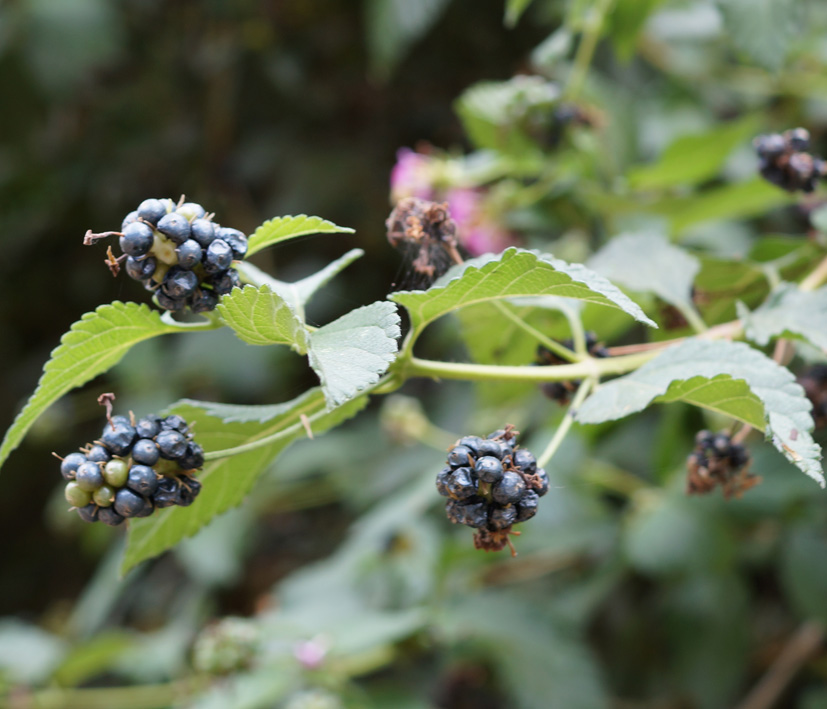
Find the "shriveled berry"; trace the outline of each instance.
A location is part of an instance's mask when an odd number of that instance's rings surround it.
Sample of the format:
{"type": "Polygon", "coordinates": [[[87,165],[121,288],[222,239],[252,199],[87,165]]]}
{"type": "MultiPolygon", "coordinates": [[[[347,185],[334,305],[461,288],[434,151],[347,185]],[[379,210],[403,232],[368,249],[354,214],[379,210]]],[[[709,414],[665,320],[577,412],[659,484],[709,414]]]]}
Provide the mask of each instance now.
{"type": "Polygon", "coordinates": [[[226,242],[231,248],[235,259],[243,259],[247,252],[248,248],[248,241],[246,235],[239,230],[226,227],[221,227],[216,234],[216,238],[220,239],[226,242]]]}
{"type": "Polygon", "coordinates": [[[74,507],[80,508],[90,504],[92,497],[91,491],[85,490],[76,481],[70,481],[66,486],[64,492],[65,499],[74,507]]]}
{"type": "Polygon", "coordinates": [[[448,478],[452,475],[453,471],[450,467],[446,467],[436,475],[436,485],[438,493],[445,497],[449,497],[450,493],[448,487],[448,478]]]}
{"type": "Polygon", "coordinates": [[[76,510],[80,518],[86,522],[92,523],[98,521],[98,507],[94,504],[87,504],[86,506],[77,508],[76,510]]]}
{"type": "Polygon", "coordinates": [[[137,216],[155,226],[161,218],[167,213],[167,206],[166,202],[159,199],[150,198],[142,201],[137,210],[137,216]]]}
{"type": "Polygon", "coordinates": [[[190,296],[189,303],[191,310],[196,313],[205,312],[214,310],[218,303],[218,296],[214,291],[206,289],[199,288],[190,296]]]}
{"type": "Polygon", "coordinates": [[[67,480],[74,480],[77,469],[83,463],[87,462],[87,458],[83,454],[75,452],[68,455],[61,461],[60,470],[62,476],[67,480]]]}
{"type": "Polygon", "coordinates": [[[194,220],[191,225],[191,238],[197,242],[203,248],[207,248],[215,238],[215,227],[214,223],[206,219],[200,218],[194,220]]]}
{"type": "Polygon", "coordinates": [[[536,515],[539,497],[535,491],[531,490],[527,490],[522,497],[516,506],[517,510],[516,522],[522,522],[527,520],[536,515]]]}
{"type": "Polygon", "coordinates": [[[103,471],[103,476],[107,485],[117,488],[124,487],[128,476],[129,468],[128,464],[124,460],[114,459],[105,464],[103,471]]]}
{"type": "Polygon", "coordinates": [[[459,468],[454,471],[447,481],[447,486],[450,496],[456,499],[466,499],[477,495],[477,479],[470,468],[459,468]]]}
{"type": "Polygon", "coordinates": [[[471,465],[471,459],[472,457],[471,450],[465,446],[456,446],[449,452],[448,459],[448,464],[455,468],[471,465]]]}
{"type": "Polygon", "coordinates": [[[483,528],[487,525],[488,519],[488,514],[487,503],[483,500],[473,498],[465,501],[456,501],[452,500],[448,502],[446,509],[452,522],[462,524],[476,528],[483,528]]]}
{"type": "Polygon", "coordinates": [[[159,289],[155,294],[159,306],[164,309],[173,312],[178,312],[186,308],[187,302],[185,298],[174,298],[170,296],[162,290],[159,289]]]}
{"type": "Polygon", "coordinates": [[[547,472],[541,468],[536,470],[534,474],[540,481],[540,488],[534,488],[536,493],[540,497],[544,496],[548,492],[549,488],[549,480],[547,472]]]}
{"type": "Polygon", "coordinates": [[[135,428],[130,425],[125,425],[119,422],[114,429],[108,424],[105,426],[104,431],[101,436],[101,441],[105,447],[115,455],[124,455],[128,454],[136,435],[135,428]]]}
{"type": "Polygon", "coordinates": [[[92,492],[101,487],[104,483],[104,479],[99,464],[91,462],[87,462],[82,464],[77,468],[75,476],[75,481],[80,488],[87,491],[92,492]]]}
{"type": "Polygon", "coordinates": [[[178,495],[176,502],[177,505],[185,507],[189,506],[193,503],[200,492],[202,485],[196,478],[186,478],[181,482],[178,495]]]}
{"type": "Polygon", "coordinates": [[[188,442],[184,435],[177,431],[173,430],[164,430],[155,438],[161,457],[170,460],[175,460],[180,458],[185,455],[188,446],[188,442]]]}
{"type": "Polygon", "coordinates": [[[158,222],[157,229],[171,240],[177,244],[181,244],[191,237],[191,228],[190,223],[183,215],[173,212],[163,216],[158,222]]]}
{"type": "Polygon", "coordinates": [[[158,447],[154,441],[150,439],[139,439],[134,443],[131,454],[133,462],[149,466],[155,465],[159,458],[158,447]]]}
{"type": "Polygon", "coordinates": [[[476,458],[479,454],[479,447],[484,440],[478,436],[467,436],[460,439],[457,443],[458,446],[466,446],[476,458]]]}
{"type": "Polygon", "coordinates": [[[526,490],[526,484],[521,474],[511,471],[506,471],[498,482],[493,485],[491,490],[493,499],[498,503],[502,505],[508,505],[519,501],[526,490]]]}
{"type": "Polygon", "coordinates": [[[166,508],[177,504],[180,492],[180,483],[176,477],[168,476],[164,476],[160,479],[157,489],[151,498],[156,508],[166,508]]]}
{"type": "Polygon", "coordinates": [[[233,253],[231,248],[225,241],[218,239],[214,239],[207,247],[203,262],[206,273],[211,274],[216,274],[227,270],[231,265],[233,258],[233,253]]]}
{"type": "Polygon", "coordinates": [[[191,202],[185,202],[176,209],[175,211],[183,216],[190,221],[205,217],[206,212],[203,206],[197,203],[191,202]]]}
{"type": "Polygon", "coordinates": [[[533,474],[536,469],[536,458],[531,452],[525,449],[519,448],[512,453],[512,464],[526,474],[533,474]]]}
{"type": "Polygon", "coordinates": [[[199,282],[198,276],[193,271],[180,268],[176,266],[170,269],[165,276],[162,286],[162,290],[169,296],[176,299],[182,299],[187,297],[193,293],[198,286],[199,282]]]}
{"type": "Polygon", "coordinates": [[[190,442],[187,448],[185,455],[180,458],[178,462],[181,468],[185,470],[191,470],[201,468],[205,462],[203,449],[198,443],[190,442]]]}
{"type": "Polygon", "coordinates": [[[162,430],[174,430],[186,435],[189,431],[189,427],[185,419],[179,415],[174,414],[163,418],[160,424],[162,430]]]}
{"type": "Polygon", "coordinates": [[[152,506],[150,502],[140,495],[127,488],[122,488],[115,493],[114,510],[123,517],[128,518],[141,516],[148,509],[152,511],[152,506]]]}
{"type": "Polygon", "coordinates": [[[103,446],[98,444],[89,447],[89,451],[86,455],[87,460],[94,462],[102,462],[104,463],[110,460],[112,456],[109,450],[103,446]]]}
{"type": "Polygon", "coordinates": [[[142,258],[138,259],[134,257],[130,256],[126,259],[125,268],[127,273],[132,279],[142,281],[151,278],[155,273],[157,266],[157,262],[155,258],[151,257],[142,258]]]}
{"type": "Polygon", "coordinates": [[[176,248],[178,256],[178,264],[181,268],[189,270],[201,262],[202,256],[202,247],[195,239],[189,239],[176,248]]]}
{"type": "Polygon", "coordinates": [[[485,482],[490,483],[496,482],[502,478],[503,474],[503,467],[500,460],[492,456],[484,456],[476,460],[474,469],[480,479],[485,482]]]}
{"type": "Polygon", "coordinates": [[[123,523],[125,518],[116,512],[113,506],[106,507],[101,507],[98,512],[98,520],[109,526],[117,526],[123,523]]]}
{"type": "Polygon", "coordinates": [[[478,456],[490,456],[501,460],[503,453],[502,448],[499,442],[488,439],[483,439],[477,448],[478,456]]]}
{"type": "Polygon", "coordinates": [[[149,252],[154,242],[153,229],[148,225],[137,221],[127,225],[119,239],[119,243],[122,251],[130,256],[137,258],[144,256],[149,252]]]}
{"type": "Polygon", "coordinates": [[[213,287],[214,292],[218,295],[225,295],[231,292],[234,287],[241,287],[241,280],[237,271],[233,268],[229,268],[225,271],[208,277],[207,283],[213,287]]]}
{"type": "Polygon", "coordinates": [[[150,466],[140,465],[134,465],[130,468],[126,484],[128,488],[142,496],[148,497],[154,493],[158,486],[158,478],[155,472],[150,466]]]}
{"type": "Polygon", "coordinates": [[[107,507],[113,504],[115,493],[115,489],[108,485],[103,485],[94,492],[92,498],[94,503],[101,507],[107,507]]]}
{"type": "Polygon", "coordinates": [[[512,506],[506,507],[497,507],[489,511],[488,522],[488,528],[492,530],[501,530],[506,529],[516,522],[518,514],[516,508],[512,506]]]}
{"type": "Polygon", "coordinates": [[[136,424],[136,433],[139,438],[154,438],[159,433],[161,429],[160,425],[161,417],[153,416],[148,416],[138,420],[136,424]]]}

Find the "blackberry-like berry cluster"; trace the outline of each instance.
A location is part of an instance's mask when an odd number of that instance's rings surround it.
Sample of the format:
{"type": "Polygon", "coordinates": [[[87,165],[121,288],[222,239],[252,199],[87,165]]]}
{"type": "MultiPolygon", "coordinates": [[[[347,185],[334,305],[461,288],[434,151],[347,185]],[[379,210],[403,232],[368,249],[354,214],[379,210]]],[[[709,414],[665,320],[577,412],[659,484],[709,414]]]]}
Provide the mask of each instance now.
{"type": "Polygon", "coordinates": [[[810,134],[805,128],[795,128],[780,134],[776,133],[757,136],[754,140],[753,144],[760,160],[759,165],[760,174],[769,182],[789,192],[803,191],[807,193],[813,192],[819,179],[827,176],[827,163],[810,153],[810,134]]]}
{"type": "Polygon", "coordinates": [[[797,381],[803,388],[812,405],[812,415],[817,429],[827,426],[827,365],[820,364],[809,367],[797,377],[797,381]]]}
{"type": "Polygon", "coordinates": [[[532,453],[515,445],[517,433],[510,425],[485,437],[471,436],[462,437],[449,452],[447,466],[437,475],[436,484],[438,492],[449,499],[446,505],[447,516],[454,524],[464,524],[478,530],[474,537],[475,548],[498,552],[508,544],[515,554],[508,535],[520,533],[511,531],[512,525],[532,518],[536,513],[539,499],[549,491],[549,479],[545,470],[537,467],[537,461],[532,453]]]}
{"type": "Polygon", "coordinates": [[[217,224],[199,203],[183,202],[183,197],[177,204],[171,199],[146,199],[124,218],[120,232],[87,233],[84,243],[89,245],[106,236],[118,236],[122,255],[116,258],[109,248],[107,263],[116,276],[122,264],[130,277],[143,283],[146,288],[154,293],[157,304],[165,310],[177,312],[189,307],[193,312],[205,312],[215,309],[219,298],[241,284],[239,275],[232,263],[245,257],[248,249],[248,239],[242,231],[217,224]]]}
{"type": "Polygon", "coordinates": [[[152,415],[136,420],[131,415],[110,417],[99,439],[61,459],[60,472],[66,481],[65,498],[86,522],[100,521],[111,526],[118,526],[127,518],[149,516],[157,509],[175,505],[190,506],[200,492],[201,484],[194,476],[196,470],[204,465],[203,447],[193,441],[187,422],[178,415],[163,417],[152,415]]]}
{"type": "MultiPolygon", "coordinates": [[[[540,385],[541,390],[545,396],[563,405],[568,404],[572,395],[580,385],[579,379],[574,381],[552,382],[546,382],[540,385]]],[[[536,357],[534,364],[538,366],[553,366],[569,363],[542,345],[538,345],[536,357]]],[[[585,342],[588,354],[596,358],[607,358],[609,354],[605,347],[598,341],[595,332],[585,332],[585,342]]],[[[560,343],[565,347],[571,350],[575,347],[572,339],[568,339],[560,343]]]]}
{"type": "Polygon", "coordinates": [[[688,478],[687,483],[687,494],[707,494],[720,485],[726,498],[739,497],[746,491],[760,482],[761,478],[749,473],[750,456],[744,446],[732,442],[730,434],[723,432],[716,434],[703,429],[696,436],[696,446],[687,459],[688,478]]]}

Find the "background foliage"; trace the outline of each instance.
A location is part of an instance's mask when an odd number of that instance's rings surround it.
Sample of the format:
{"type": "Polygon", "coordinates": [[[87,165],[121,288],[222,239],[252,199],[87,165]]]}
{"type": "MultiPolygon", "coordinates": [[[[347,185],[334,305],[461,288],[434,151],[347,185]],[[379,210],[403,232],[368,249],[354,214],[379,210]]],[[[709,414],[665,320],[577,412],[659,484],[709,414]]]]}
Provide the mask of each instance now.
{"type": "MultiPolygon", "coordinates": [[[[0,285],[3,290],[0,415],[9,424],[36,383],[44,360],[80,314],[117,299],[144,302],[140,285],[109,277],[98,251],[80,246],[85,229],[107,230],[144,197],[187,194],[248,233],[267,217],[315,213],[356,232],[304,238],[264,250],[252,261],[289,283],[309,275],[353,247],[366,253],[307,306],[308,322],[327,323],[407,282],[404,269],[384,238],[390,174],[399,147],[431,144],[459,184],[484,187],[487,218],[520,244],[590,267],[625,289],[661,329],[650,333],[622,311],[586,306],[583,319],[609,345],[680,336],[695,313],[713,325],[747,313],[747,335],[762,346],[781,333],[811,340],[794,365],[823,358],[823,303],[812,294],[769,290],[808,271],[824,251],[822,196],[794,197],[758,179],[749,140],[758,132],[805,125],[820,148],[827,119],[827,12],[819,4],[793,0],[590,0],[478,3],[467,0],[328,2],[19,1],[0,6],[0,77],[13,101],[0,114],[0,285]],[[590,122],[555,135],[549,116],[565,100],[583,107],[590,122]]],[[[136,346],[110,373],[69,394],[42,417],[2,470],[0,625],[0,695],[27,707],[51,700],[54,706],[694,707],[769,706],[775,699],[761,684],[787,652],[797,660],[777,706],[827,706],[822,626],[826,621],[827,520],[823,492],[758,436],[748,439],[762,484],[736,500],[684,496],[685,459],[697,429],[727,426],[728,420],[676,402],[615,422],[575,428],[553,460],[551,492],[520,538],[517,559],[473,551],[468,531],[448,525],[432,485],[446,448],[459,435],[516,423],[532,449],[541,450],[563,411],[529,384],[412,381],[393,399],[371,402],[361,415],[316,441],[296,443],[258,481],[255,494],[165,555],[117,576],[123,550],[119,534],[67,516],[52,451],[64,452],[95,436],[100,427],[99,392],[117,390],[118,406],[143,415],[183,398],[251,404],[291,401],[317,382],[302,356],[285,348],[247,346],[226,329],[192,336],[164,336],[136,346]],[[232,616],[260,641],[253,665],[218,681],[202,673],[192,643],[213,620],[232,616]]],[[[506,316],[479,302],[459,315],[463,345],[446,322],[430,326],[416,354],[500,364],[528,364],[536,343],[511,329],[506,316]]],[[[550,337],[569,336],[560,312],[515,300],[511,306],[550,337]]],[[[206,436],[240,436],[265,422],[239,421],[211,429],[206,419],[198,424],[206,436]]]]}

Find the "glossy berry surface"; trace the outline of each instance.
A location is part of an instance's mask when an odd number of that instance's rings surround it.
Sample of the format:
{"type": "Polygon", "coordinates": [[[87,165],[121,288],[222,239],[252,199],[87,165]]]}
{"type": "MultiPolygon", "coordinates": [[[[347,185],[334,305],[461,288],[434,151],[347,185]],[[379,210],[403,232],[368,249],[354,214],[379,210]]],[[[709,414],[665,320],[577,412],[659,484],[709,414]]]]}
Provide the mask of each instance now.
{"type": "Polygon", "coordinates": [[[520,468],[524,473],[532,474],[536,469],[536,459],[532,453],[525,449],[519,448],[512,453],[512,462],[514,466],[520,468]]]}
{"type": "Polygon", "coordinates": [[[233,258],[233,253],[231,247],[221,239],[216,239],[207,247],[203,261],[205,271],[209,274],[215,274],[227,270],[231,265],[233,258]]]}
{"type": "Polygon", "coordinates": [[[193,271],[180,268],[176,266],[170,269],[165,276],[162,286],[163,291],[172,298],[179,299],[183,299],[192,294],[198,286],[199,282],[198,276],[193,271]]]}
{"type": "Polygon", "coordinates": [[[489,483],[494,483],[503,477],[503,466],[500,460],[492,456],[484,456],[476,460],[474,468],[476,473],[482,481],[489,483]]]}
{"type": "Polygon", "coordinates": [[[85,506],[77,508],[77,512],[81,519],[90,523],[98,521],[98,507],[94,504],[89,504],[85,506]]]}
{"type": "Polygon", "coordinates": [[[129,466],[124,460],[116,459],[109,462],[104,466],[103,475],[106,484],[118,488],[124,486],[128,476],[129,466]]]}
{"type": "Polygon", "coordinates": [[[64,496],[67,502],[71,505],[79,508],[88,505],[91,501],[92,493],[89,491],[82,488],[77,482],[72,481],[66,484],[64,491],[64,496]]]}
{"type": "Polygon", "coordinates": [[[135,280],[143,281],[152,277],[155,272],[157,267],[157,263],[155,258],[151,257],[136,259],[135,257],[129,256],[126,260],[125,267],[127,274],[135,280]]]}
{"type": "Polygon", "coordinates": [[[183,434],[187,434],[189,431],[189,427],[185,419],[179,415],[173,414],[161,420],[160,424],[161,430],[172,430],[177,431],[183,434]]]}
{"type": "Polygon", "coordinates": [[[180,484],[177,478],[173,477],[162,477],[154,494],[152,499],[156,508],[166,508],[177,504],[180,490],[180,484]]]}
{"type": "Polygon", "coordinates": [[[193,293],[188,302],[192,311],[196,313],[213,311],[218,303],[218,296],[214,291],[200,288],[193,293]]]}
{"type": "Polygon", "coordinates": [[[477,478],[473,471],[469,468],[459,468],[454,471],[447,480],[447,488],[450,496],[456,499],[466,499],[476,495],[478,485],[477,478]]]}
{"type": "Polygon", "coordinates": [[[176,248],[176,252],[178,256],[178,264],[180,268],[187,269],[191,269],[201,262],[202,256],[202,247],[195,239],[189,239],[176,248]]]}
{"type": "Polygon", "coordinates": [[[123,523],[125,519],[124,517],[116,512],[113,506],[109,506],[107,507],[101,507],[98,511],[98,520],[109,526],[117,526],[123,523]]]}
{"type": "Polygon", "coordinates": [[[131,453],[132,458],[135,463],[151,466],[157,462],[160,456],[156,443],[150,439],[139,439],[134,444],[131,453]]]}
{"type": "Polygon", "coordinates": [[[155,472],[151,467],[139,464],[131,467],[129,471],[126,485],[128,489],[133,491],[144,497],[148,497],[154,493],[158,486],[158,479],[155,472]]]}
{"type": "Polygon", "coordinates": [[[130,450],[133,442],[136,436],[135,428],[130,425],[125,425],[121,423],[117,423],[113,429],[108,423],[105,427],[100,440],[105,447],[115,455],[126,455],[130,450]]]}
{"type": "Polygon", "coordinates": [[[162,430],[155,439],[161,457],[166,459],[173,460],[180,458],[186,453],[188,442],[185,436],[179,432],[174,430],[162,430]]]}
{"type": "Polygon", "coordinates": [[[137,216],[155,226],[161,218],[167,213],[167,206],[163,200],[150,198],[141,202],[137,210],[137,216]]]}
{"type": "Polygon", "coordinates": [[[122,488],[116,492],[114,503],[114,510],[123,517],[127,518],[136,517],[143,513],[148,509],[152,509],[150,503],[140,495],[127,488],[122,488]]]}
{"type": "Polygon", "coordinates": [[[148,253],[154,242],[154,237],[152,228],[148,225],[141,222],[137,221],[130,224],[123,230],[122,234],[119,238],[119,242],[122,252],[136,258],[144,256],[148,253]]]}
{"type": "Polygon", "coordinates": [[[191,232],[190,222],[183,215],[173,212],[163,216],[157,223],[157,229],[172,241],[178,244],[182,244],[191,237],[191,232]]]}
{"type": "Polygon", "coordinates": [[[161,418],[159,417],[146,417],[139,419],[136,423],[136,435],[140,438],[150,439],[155,437],[161,430],[160,424],[161,418]]]}
{"type": "Polygon", "coordinates": [[[87,462],[80,465],[76,471],[75,476],[75,482],[81,489],[92,492],[100,487],[104,484],[104,479],[102,474],[100,465],[92,462],[87,462]]]}
{"type": "Polygon", "coordinates": [[[523,476],[516,472],[512,471],[506,471],[498,482],[493,485],[491,490],[493,500],[502,505],[508,505],[519,501],[526,489],[526,484],[523,476]]]}
{"type": "Polygon", "coordinates": [[[216,237],[229,245],[233,253],[234,259],[243,259],[247,252],[248,248],[248,241],[246,235],[237,229],[221,227],[216,234],[216,237]]]}
{"type": "Polygon", "coordinates": [[[87,458],[83,454],[75,452],[68,455],[61,461],[60,470],[62,476],[67,480],[73,480],[77,469],[83,463],[87,462],[87,458]]]}
{"type": "Polygon", "coordinates": [[[202,447],[198,443],[190,442],[185,453],[178,461],[181,468],[185,470],[191,470],[201,468],[204,464],[204,452],[202,447]]]}
{"type": "Polygon", "coordinates": [[[193,503],[200,492],[202,485],[196,478],[185,478],[180,485],[178,496],[176,502],[180,506],[189,506],[193,503]]]}
{"type": "Polygon", "coordinates": [[[191,238],[197,242],[203,248],[207,248],[216,237],[214,223],[206,219],[195,219],[191,225],[191,238]]]}
{"type": "Polygon", "coordinates": [[[111,458],[111,454],[108,449],[101,445],[98,444],[91,447],[86,455],[87,459],[93,462],[108,462],[111,458]]]}
{"type": "Polygon", "coordinates": [[[459,467],[471,465],[472,453],[468,447],[464,446],[456,446],[449,452],[448,459],[448,464],[453,467],[459,467]]]}

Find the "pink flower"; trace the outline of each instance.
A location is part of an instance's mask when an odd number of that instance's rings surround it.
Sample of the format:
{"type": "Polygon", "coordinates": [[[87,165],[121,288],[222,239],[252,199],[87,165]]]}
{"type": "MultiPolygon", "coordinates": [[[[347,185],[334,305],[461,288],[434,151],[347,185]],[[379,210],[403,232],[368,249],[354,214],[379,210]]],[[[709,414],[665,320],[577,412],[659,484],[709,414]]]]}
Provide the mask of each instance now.
{"type": "Polygon", "coordinates": [[[406,197],[415,197],[428,200],[433,199],[433,189],[431,183],[431,159],[427,156],[407,148],[400,148],[397,153],[397,161],[392,169],[390,178],[391,198],[394,203],[406,197]]]}
{"type": "Polygon", "coordinates": [[[305,669],[312,670],[317,669],[322,665],[328,650],[328,645],[323,638],[318,637],[302,642],[296,644],[293,649],[294,656],[305,669]]]}
{"type": "Polygon", "coordinates": [[[497,220],[486,213],[483,193],[470,188],[455,188],[447,191],[446,198],[451,216],[457,224],[457,235],[462,246],[474,257],[485,253],[499,253],[509,246],[517,244],[514,235],[504,228],[497,220]]]}

